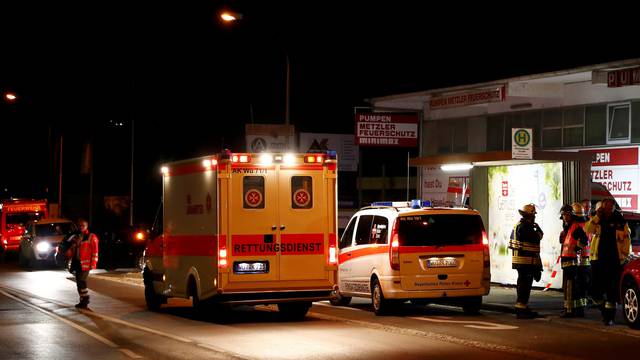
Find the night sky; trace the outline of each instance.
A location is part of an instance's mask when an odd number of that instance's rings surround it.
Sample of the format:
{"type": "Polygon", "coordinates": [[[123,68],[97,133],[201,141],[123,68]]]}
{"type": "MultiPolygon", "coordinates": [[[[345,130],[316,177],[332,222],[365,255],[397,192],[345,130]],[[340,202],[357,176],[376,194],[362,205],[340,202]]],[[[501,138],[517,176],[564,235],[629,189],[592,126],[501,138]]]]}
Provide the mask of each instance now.
{"type": "MultiPolygon", "coordinates": [[[[100,5],[23,3],[18,6],[0,4],[0,91],[15,91],[20,98],[14,105],[2,101],[0,113],[1,138],[0,196],[40,196],[48,186],[55,187],[52,174],[56,158],[49,149],[54,149],[61,133],[71,152],[66,160],[70,190],[83,188],[85,180],[79,177],[82,145],[92,138],[96,147],[94,167],[101,191],[127,195],[131,119],[136,121],[136,187],[142,203],[154,203],[159,191],[157,171],[160,162],[216,152],[223,147],[242,150],[244,123],[278,123],[284,121],[286,56],[291,63],[291,121],[299,131],[347,133],[353,131],[353,106],[365,106],[364,98],[478,82],[618,60],[640,56],[634,21],[619,20],[612,10],[588,8],[567,10],[530,3],[541,8],[489,8],[456,3],[448,7],[415,1],[376,3],[365,1],[344,2],[319,1],[131,2],[105,2],[100,5]],[[224,7],[243,14],[241,21],[227,26],[218,21],[217,14],[224,7]],[[111,126],[122,121],[123,127],[111,126]]],[[[152,205],[140,209],[144,218],[152,205]]]]}

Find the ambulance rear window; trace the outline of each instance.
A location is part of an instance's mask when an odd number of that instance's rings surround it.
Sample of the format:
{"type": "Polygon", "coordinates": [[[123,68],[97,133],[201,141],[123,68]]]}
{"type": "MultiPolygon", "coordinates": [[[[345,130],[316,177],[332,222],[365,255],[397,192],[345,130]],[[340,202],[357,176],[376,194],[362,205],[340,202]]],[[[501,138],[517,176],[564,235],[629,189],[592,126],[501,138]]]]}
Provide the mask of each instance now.
{"type": "Polygon", "coordinates": [[[313,190],[312,177],[308,176],[291,176],[291,207],[294,209],[309,209],[313,207],[313,190]]]}
{"type": "Polygon", "coordinates": [[[260,176],[243,176],[243,209],[264,209],[265,205],[265,181],[264,177],[260,176]]]}
{"type": "Polygon", "coordinates": [[[448,214],[441,215],[429,215],[398,217],[399,225],[398,233],[401,246],[434,246],[465,245],[482,244],[482,232],[484,228],[480,216],[476,215],[448,214]]]}

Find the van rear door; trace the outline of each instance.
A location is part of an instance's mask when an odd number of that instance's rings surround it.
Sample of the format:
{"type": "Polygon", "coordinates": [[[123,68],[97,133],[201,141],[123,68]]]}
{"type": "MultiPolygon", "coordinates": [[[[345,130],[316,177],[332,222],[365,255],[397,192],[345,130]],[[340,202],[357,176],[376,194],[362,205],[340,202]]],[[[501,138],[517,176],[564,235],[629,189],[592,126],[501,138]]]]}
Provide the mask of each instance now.
{"type": "Polygon", "coordinates": [[[482,236],[484,229],[481,218],[478,214],[444,212],[433,214],[423,214],[401,215],[397,218],[398,224],[399,251],[401,283],[403,290],[441,290],[478,288],[482,286],[483,266],[483,249],[482,236]]]}

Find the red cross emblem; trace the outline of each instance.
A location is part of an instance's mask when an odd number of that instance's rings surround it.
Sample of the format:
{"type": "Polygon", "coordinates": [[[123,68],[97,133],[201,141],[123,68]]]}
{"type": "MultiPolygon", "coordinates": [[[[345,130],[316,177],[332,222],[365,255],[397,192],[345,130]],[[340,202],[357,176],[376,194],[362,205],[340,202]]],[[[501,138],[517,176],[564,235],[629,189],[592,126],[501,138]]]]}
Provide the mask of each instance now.
{"type": "Polygon", "coordinates": [[[471,283],[470,282],[469,280],[466,280],[464,283],[465,286],[468,287],[469,287],[471,283]]]}
{"type": "Polygon", "coordinates": [[[309,204],[310,200],[310,196],[309,192],[303,189],[298,189],[294,194],[294,200],[295,204],[299,207],[305,207],[309,204]]]}
{"type": "Polygon", "coordinates": [[[258,207],[262,202],[262,195],[260,191],[256,189],[250,189],[245,195],[245,202],[251,207],[258,207]]]}

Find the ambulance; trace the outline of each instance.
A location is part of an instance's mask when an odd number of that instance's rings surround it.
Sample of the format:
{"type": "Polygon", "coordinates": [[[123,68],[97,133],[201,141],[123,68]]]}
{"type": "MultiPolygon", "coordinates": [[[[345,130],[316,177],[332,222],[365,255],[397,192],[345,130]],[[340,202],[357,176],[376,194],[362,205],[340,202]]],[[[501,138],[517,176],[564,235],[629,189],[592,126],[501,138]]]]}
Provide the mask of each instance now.
{"type": "Polygon", "coordinates": [[[490,261],[487,235],[479,212],[468,208],[431,207],[429,203],[416,200],[410,202],[379,202],[361,209],[353,216],[339,242],[339,295],[330,302],[335,306],[347,306],[353,297],[371,298],[375,315],[386,314],[408,300],[415,304],[444,303],[461,306],[466,314],[476,314],[481,310],[482,298],[490,292],[490,261]]]}
{"type": "Polygon", "coordinates": [[[221,303],[230,304],[277,304],[279,310],[285,317],[300,318],[305,316],[313,301],[330,300],[337,293],[337,161],[335,152],[305,154],[227,153],[171,163],[162,166],[163,186],[163,207],[162,234],[151,240],[145,251],[145,266],[143,272],[146,302],[150,309],[157,309],[171,297],[191,298],[195,308],[209,308],[221,303]]]}
{"type": "Polygon", "coordinates": [[[47,217],[48,213],[46,200],[21,199],[8,199],[4,200],[0,200],[0,253],[6,252],[16,252],[19,248],[25,228],[26,224],[31,221],[37,221],[47,217]]]}

